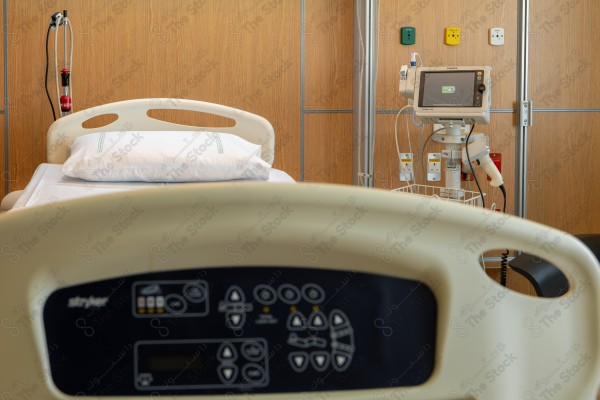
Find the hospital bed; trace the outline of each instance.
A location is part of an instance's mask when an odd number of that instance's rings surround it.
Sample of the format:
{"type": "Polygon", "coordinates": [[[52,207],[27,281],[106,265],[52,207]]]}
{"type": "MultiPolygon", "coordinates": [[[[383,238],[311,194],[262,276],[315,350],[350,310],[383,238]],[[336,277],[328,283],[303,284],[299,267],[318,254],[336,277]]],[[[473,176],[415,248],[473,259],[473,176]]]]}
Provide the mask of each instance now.
{"type": "Polygon", "coordinates": [[[0,258],[4,273],[0,283],[0,399],[71,399],[84,397],[121,399],[178,398],[201,399],[450,399],[594,399],[600,382],[600,268],[593,254],[573,236],[529,221],[416,195],[332,185],[219,182],[161,186],[61,200],[6,213],[0,217],[0,258]],[[506,248],[525,251],[556,264],[569,280],[570,291],[558,299],[532,297],[505,289],[489,279],[478,262],[482,252],[506,248]]]}
{"type": "MultiPolygon", "coordinates": [[[[132,190],[160,185],[175,184],[157,178],[156,181],[115,182],[110,180],[100,181],[86,181],[65,175],[62,170],[62,165],[70,157],[70,146],[76,138],[97,133],[114,132],[118,141],[124,133],[145,132],[159,132],[168,137],[168,132],[188,132],[190,137],[180,139],[187,142],[182,145],[183,152],[200,148],[203,143],[198,134],[209,132],[217,132],[234,135],[250,143],[261,146],[260,158],[270,165],[274,162],[275,136],[272,125],[265,119],[257,115],[227,106],[193,100],[181,99],[154,98],[130,100],[107,104],[78,112],[59,119],[50,126],[47,136],[47,162],[38,167],[25,190],[9,194],[3,201],[2,207],[3,211],[44,204],[84,196],[132,190]],[[233,126],[191,126],[170,122],[150,116],[152,111],[160,113],[173,111],[204,114],[221,117],[232,122],[233,126]],[[111,121],[101,126],[88,127],[89,122],[112,116],[111,121]]],[[[272,182],[293,182],[293,178],[283,171],[270,167],[267,181],[272,182]]],[[[116,161],[109,159],[114,155],[122,154],[132,150],[125,142],[121,147],[112,152],[107,152],[107,163],[116,161]]],[[[164,171],[168,166],[159,166],[164,171]]]]}

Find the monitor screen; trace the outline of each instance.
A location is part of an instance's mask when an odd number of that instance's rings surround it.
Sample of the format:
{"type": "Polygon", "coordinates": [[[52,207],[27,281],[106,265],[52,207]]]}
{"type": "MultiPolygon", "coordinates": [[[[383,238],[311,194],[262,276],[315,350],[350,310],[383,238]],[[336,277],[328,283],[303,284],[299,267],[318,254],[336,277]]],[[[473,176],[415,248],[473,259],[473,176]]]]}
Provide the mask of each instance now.
{"type": "Polygon", "coordinates": [[[483,83],[483,70],[472,70],[468,71],[421,71],[420,88],[419,107],[481,107],[482,96],[478,89],[479,85],[483,83]]]}
{"type": "Polygon", "coordinates": [[[418,67],[414,73],[414,108],[416,116],[424,123],[437,123],[446,124],[450,121],[466,124],[485,124],[489,123],[491,103],[491,67],[485,66],[460,66],[458,67],[418,67]]]}

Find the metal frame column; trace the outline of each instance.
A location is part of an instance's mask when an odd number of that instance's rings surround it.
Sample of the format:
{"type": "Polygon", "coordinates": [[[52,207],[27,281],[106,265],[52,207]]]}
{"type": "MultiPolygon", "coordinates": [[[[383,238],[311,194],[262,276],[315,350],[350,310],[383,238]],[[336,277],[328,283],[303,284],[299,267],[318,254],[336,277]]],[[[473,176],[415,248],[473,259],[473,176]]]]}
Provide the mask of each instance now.
{"type": "Polygon", "coordinates": [[[373,177],[374,173],[373,150],[375,131],[375,104],[377,61],[376,32],[376,0],[354,0],[354,68],[353,97],[353,136],[354,140],[353,153],[353,183],[371,188],[374,183],[373,177]]]}
{"type": "Polygon", "coordinates": [[[526,213],[528,160],[527,155],[529,126],[531,126],[532,106],[528,91],[529,81],[529,34],[530,12],[530,0],[520,0],[519,4],[518,25],[518,56],[517,97],[518,114],[516,132],[516,145],[515,194],[515,214],[526,219],[526,213]]]}

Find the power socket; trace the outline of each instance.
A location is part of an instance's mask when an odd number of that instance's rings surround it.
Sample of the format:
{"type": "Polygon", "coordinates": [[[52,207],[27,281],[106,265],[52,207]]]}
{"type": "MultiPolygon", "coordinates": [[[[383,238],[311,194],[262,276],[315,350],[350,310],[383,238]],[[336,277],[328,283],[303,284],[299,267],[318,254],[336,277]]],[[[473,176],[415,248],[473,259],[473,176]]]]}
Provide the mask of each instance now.
{"type": "Polygon", "coordinates": [[[505,45],[504,44],[504,28],[498,27],[494,28],[490,28],[489,31],[489,44],[495,46],[505,45]]]}
{"type": "Polygon", "coordinates": [[[414,179],[413,157],[413,153],[400,153],[400,181],[405,182],[413,181],[414,179]]]}
{"type": "Polygon", "coordinates": [[[427,181],[432,182],[437,182],[441,181],[441,153],[429,153],[428,156],[427,179],[427,181]]]}
{"type": "Polygon", "coordinates": [[[416,38],[416,31],[414,27],[402,27],[401,30],[401,44],[406,45],[411,45],[415,44],[416,38]]]}
{"type": "Polygon", "coordinates": [[[444,33],[444,43],[447,45],[453,46],[458,45],[460,44],[460,40],[461,32],[460,28],[452,26],[450,26],[445,28],[444,33]]]}

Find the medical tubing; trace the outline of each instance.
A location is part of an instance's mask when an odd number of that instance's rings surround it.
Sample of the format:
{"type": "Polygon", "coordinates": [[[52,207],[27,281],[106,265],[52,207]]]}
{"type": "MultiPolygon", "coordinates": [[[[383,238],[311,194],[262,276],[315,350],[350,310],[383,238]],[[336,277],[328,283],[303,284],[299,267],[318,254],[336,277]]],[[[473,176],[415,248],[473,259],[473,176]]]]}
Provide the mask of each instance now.
{"type": "MultiPolygon", "coordinates": [[[[509,251],[507,248],[501,255],[500,281],[500,284],[505,287],[506,287],[507,280],[508,260],[509,251]]],[[[506,213],[506,207],[507,197],[506,190],[504,184],[503,184],[498,187],[501,189],[504,198],[503,213],[506,213]]]]}
{"type": "MultiPolygon", "coordinates": [[[[74,39],[72,27],[69,20],[67,20],[67,24],[69,29],[70,43],[71,41],[70,48],[70,58],[68,67],[70,72],[69,71],[70,76],[69,89],[69,94],[71,98],[71,106],[70,113],[74,112],[73,101],[73,86],[72,82],[73,82],[72,76],[73,72],[73,59],[74,39]]],[[[66,15],[66,9],[65,11],[65,17],[66,15]]],[[[66,62],[66,57],[65,60],[66,62]]]]}
{"type": "MultiPolygon", "coordinates": [[[[401,165],[401,154],[399,146],[398,137],[398,120],[401,114],[404,110],[409,108],[413,108],[412,105],[406,105],[400,109],[396,116],[394,126],[394,133],[395,143],[397,154],[398,160],[401,165]]],[[[409,148],[409,151],[412,155],[412,148],[410,136],[410,128],[408,122],[408,118],[406,124],[408,144],[409,148]]],[[[413,180],[416,184],[416,176],[413,171],[413,180]]]]}
{"type": "MultiPolygon", "coordinates": [[[[59,77],[58,68],[57,42],[58,38],[58,25],[55,31],[54,48],[55,71],[56,80],[56,84],[57,104],[61,105],[60,104],[60,95],[59,82],[58,75],[59,77]]],[[[63,114],[62,110],[59,110],[60,116],[61,118],[63,114]]]]}
{"type": "MultiPolygon", "coordinates": [[[[58,36],[58,25],[55,31],[54,49],[56,82],[56,86],[57,98],[58,104],[60,104],[60,93],[58,63],[58,48],[57,44],[58,36]]],[[[64,22],[65,28],[65,38],[67,34],[67,26],[69,27],[70,43],[71,41],[70,57],[69,66],[71,76],[72,74],[73,46],[73,36],[72,27],[69,20],[65,18],[64,22]]],[[[71,99],[71,107],[70,112],[74,111],[73,110],[72,103],[73,94],[72,85],[72,79],[70,79],[70,84],[68,92],[71,99]]],[[[64,116],[63,112],[64,111],[60,110],[60,117],[64,116]]],[[[67,62],[66,56],[64,62],[67,62]]]]}
{"type": "Polygon", "coordinates": [[[478,190],[479,191],[482,203],[482,208],[486,209],[485,208],[485,201],[483,193],[480,185],[478,181],[477,176],[474,169],[473,170],[468,149],[469,139],[474,129],[475,125],[476,124],[472,124],[471,129],[468,135],[467,136],[465,143],[465,148],[468,162],[470,167],[471,167],[473,176],[475,180],[478,190]]]}
{"type": "Polygon", "coordinates": [[[45,90],[51,107],[54,121],[56,121],[56,114],[53,103],[51,99],[51,96],[48,89],[48,83],[49,61],[49,56],[48,51],[49,41],[49,37],[51,29],[51,25],[49,25],[46,37],[46,55],[45,76],[45,90]]]}

